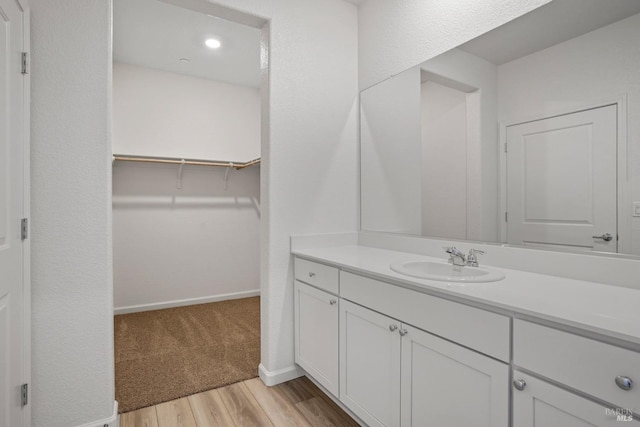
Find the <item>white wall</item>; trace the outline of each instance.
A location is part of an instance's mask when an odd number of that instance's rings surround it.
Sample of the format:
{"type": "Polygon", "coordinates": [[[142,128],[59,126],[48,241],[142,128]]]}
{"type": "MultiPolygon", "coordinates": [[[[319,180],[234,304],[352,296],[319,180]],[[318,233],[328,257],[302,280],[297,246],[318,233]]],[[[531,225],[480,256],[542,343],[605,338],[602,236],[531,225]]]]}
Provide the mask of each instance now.
{"type": "Polygon", "coordinates": [[[113,153],[120,154],[234,161],[243,162],[260,157],[260,94],[258,89],[219,82],[122,63],[114,63],[113,72],[113,153]]]}
{"type": "Polygon", "coordinates": [[[421,157],[420,76],[420,69],[413,68],[362,92],[360,100],[361,108],[361,133],[361,228],[365,230],[384,231],[408,234],[421,234],[421,157]]]}
{"type": "Polygon", "coordinates": [[[213,297],[247,296],[246,292],[259,291],[260,167],[229,171],[227,190],[224,184],[225,168],[194,166],[184,166],[181,190],[176,188],[176,165],[145,165],[117,162],[113,171],[113,241],[114,263],[114,305],[117,310],[128,307],[132,310],[162,308],[158,304],[187,300],[192,303],[205,302],[213,297]]]}
{"type": "Polygon", "coordinates": [[[497,93],[497,67],[488,61],[458,49],[453,49],[422,64],[422,69],[460,84],[470,93],[470,88],[478,89],[467,95],[468,114],[467,131],[467,239],[479,241],[497,241],[498,233],[498,158],[497,93]]]}
{"type": "MultiPolygon", "coordinates": [[[[628,179],[630,183],[631,200],[640,201],[640,86],[638,82],[638,71],[640,67],[640,18],[639,14],[547,49],[505,64],[498,68],[500,121],[510,122],[514,119],[542,117],[581,108],[590,104],[627,94],[628,179]]],[[[640,218],[632,218],[631,252],[640,256],[640,218]]],[[[632,211],[630,205],[624,208],[628,219],[632,211]]]]}
{"type": "Polygon", "coordinates": [[[422,234],[426,236],[459,239],[467,239],[467,112],[467,96],[464,92],[430,81],[421,84],[422,152],[422,234]]]}
{"type": "Polygon", "coordinates": [[[69,427],[112,416],[114,402],[111,229],[111,210],[110,113],[109,108],[111,76],[110,49],[111,1],[63,0],[31,0],[32,53],[31,57],[32,107],[31,151],[32,297],[32,422],[34,426],[69,427]]]}
{"type": "Polygon", "coordinates": [[[359,7],[358,20],[359,48],[359,87],[363,89],[405,70],[474,38],[546,3],[551,0],[487,0],[465,1],[439,0],[368,0],[359,7]]]}
{"type": "MultiPolygon", "coordinates": [[[[224,182],[225,168],[186,166],[183,170],[182,189],[176,188],[178,166],[117,162],[113,169],[114,305],[119,312],[161,308],[168,303],[197,303],[221,297],[239,296],[259,289],[260,171],[258,167],[230,171],[227,190],[224,182]]],[[[115,63],[113,79],[113,152],[123,154],[203,159],[247,161],[260,156],[260,94],[258,89],[229,84],[126,64],[115,63]]]]}

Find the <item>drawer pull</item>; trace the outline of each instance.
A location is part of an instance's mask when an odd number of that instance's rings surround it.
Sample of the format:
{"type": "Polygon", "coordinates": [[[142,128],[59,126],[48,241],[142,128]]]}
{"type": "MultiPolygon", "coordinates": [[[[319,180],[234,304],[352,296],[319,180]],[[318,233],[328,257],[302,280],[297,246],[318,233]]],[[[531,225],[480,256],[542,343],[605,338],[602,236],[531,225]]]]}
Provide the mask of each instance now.
{"type": "Polygon", "coordinates": [[[330,301],[330,305],[335,305],[337,302],[337,300],[333,299],[331,300],[330,301]]]}
{"type": "Polygon", "coordinates": [[[389,326],[389,330],[392,332],[396,331],[398,327],[396,326],[398,325],[392,324],[390,325],[389,326]]]}
{"type": "Polygon", "coordinates": [[[521,391],[525,389],[526,385],[526,381],[522,379],[516,379],[514,380],[513,381],[513,385],[517,390],[521,391]]]}
{"type": "Polygon", "coordinates": [[[615,381],[616,385],[621,389],[627,391],[632,389],[633,387],[633,382],[629,377],[623,376],[616,376],[615,381]]]}
{"type": "Polygon", "coordinates": [[[313,272],[309,272],[308,274],[310,278],[316,277],[314,276],[317,275],[313,272]]]}
{"type": "Polygon", "coordinates": [[[400,328],[399,333],[401,336],[405,336],[408,332],[409,331],[405,329],[401,329],[400,328]]]}

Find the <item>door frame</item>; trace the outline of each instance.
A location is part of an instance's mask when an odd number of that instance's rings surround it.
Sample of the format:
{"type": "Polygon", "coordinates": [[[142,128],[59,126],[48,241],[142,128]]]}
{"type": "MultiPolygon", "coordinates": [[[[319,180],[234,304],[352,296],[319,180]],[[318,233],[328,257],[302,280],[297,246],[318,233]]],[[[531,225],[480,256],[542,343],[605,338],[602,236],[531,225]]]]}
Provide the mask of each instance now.
{"type": "Polygon", "coordinates": [[[30,120],[31,78],[30,63],[31,59],[30,26],[30,5],[29,0],[15,0],[23,12],[23,51],[27,53],[27,72],[23,76],[23,174],[23,218],[27,218],[29,222],[29,227],[27,238],[22,242],[23,260],[23,282],[22,286],[23,304],[23,318],[22,322],[23,346],[23,383],[28,384],[28,403],[23,409],[23,427],[31,426],[32,412],[31,350],[32,350],[31,335],[31,224],[30,161],[30,140],[31,124],[30,120]]]}
{"type": "Polygon", "coordinates": [[[617,185],[617,221],[618,253],[631,254],[631,209],[629,189],[628,164],[627,119],[628,94],[624,93],[616,97],[605,98],[595,102],[583,103],[568,107],[522,116],[511,117],[499,122],[499,179],[498,242],[507,244],[507,223],[504,218],[507,211],[507,154],[505,150],[507,139],[507,127],[537,121],[612,105],[616,105],[617,121],[617,175],[616,179],[617,185]]]}

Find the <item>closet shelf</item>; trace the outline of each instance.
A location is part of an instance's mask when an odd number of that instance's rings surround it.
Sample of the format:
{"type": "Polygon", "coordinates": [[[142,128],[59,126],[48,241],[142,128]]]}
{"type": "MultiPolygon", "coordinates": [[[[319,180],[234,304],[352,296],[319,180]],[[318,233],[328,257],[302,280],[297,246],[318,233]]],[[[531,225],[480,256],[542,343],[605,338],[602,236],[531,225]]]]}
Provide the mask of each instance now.
{"type": "Polygon", "coordinates": [[[117,154],[113,156],[113,161],[143,162],[148,163],[158,163],[167,164],[188,165],[210,166],[223,167],[232,167],[238,170],[262,163],[261,162],[261,158],[257,158],[246,162],[228,162],[216,160],[214,161],[207,160],[185,159],[178,158],[137,156],[117,155],[117,154]]]}

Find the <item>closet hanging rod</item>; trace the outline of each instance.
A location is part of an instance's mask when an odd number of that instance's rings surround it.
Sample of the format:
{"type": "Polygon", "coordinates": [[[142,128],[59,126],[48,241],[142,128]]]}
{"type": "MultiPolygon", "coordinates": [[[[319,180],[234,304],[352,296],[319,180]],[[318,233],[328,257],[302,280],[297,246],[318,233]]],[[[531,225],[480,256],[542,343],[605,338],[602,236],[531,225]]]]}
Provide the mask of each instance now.
{"type": "Polygon", "coordinates": [[[190,160],[174,158],[148,157],[127,156],[121,155],[113,155],[113,161],[123,161],[136,162],[153,163],[187,165],[212,166],[223,167],[233,167],[237,170],[243,169],[261,163],[261,158],[256,159],[242,163],[236,162],[210,161],[204,160],[190,160]]]}

